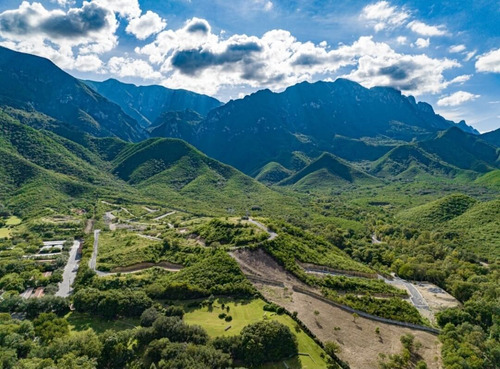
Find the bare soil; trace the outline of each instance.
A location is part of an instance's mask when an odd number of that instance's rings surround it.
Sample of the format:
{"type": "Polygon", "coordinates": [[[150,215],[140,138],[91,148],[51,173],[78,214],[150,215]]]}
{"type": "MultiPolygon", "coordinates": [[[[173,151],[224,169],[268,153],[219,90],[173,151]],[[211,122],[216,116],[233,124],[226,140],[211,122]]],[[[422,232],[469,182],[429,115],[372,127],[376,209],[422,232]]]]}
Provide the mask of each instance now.
{"type": "Polygon", "coordinates": [[[440,349],[441,345],[436,336],[429,333],[374,321],[360,317],[354,320],[352,314],[310,296],[292,290],[293,285],[314,290],[287,272],[268,255],[260,249],[256,251],[244,250],[235,251],[230,255],[238,261],[243,272],[248,275],[255,275],[284,283],[285,288],[258,283],[254,283],[255,287],[269,300],[282,306],[291,312],[296,311],[300,320],[323,342],[330,341],[337,342],[341,348],[339,357],[349,363],[351,369],[359,369],[378,368],[379,353],[390,354],[401,353],[402,347],[399,337],[410,332],[422,345],[419,353],[430,369],[442,369],[440,349]],[[378,326],[380,334],[375,332],[378,326]]]}
{"type": "Polygon", "coordinates": [[[422,295],[427,302],[433,314],[448,308],[456,307],[460,305],[459,301],[451,295],[439,287],[431,283],[419,283],[414,283],[415,286],[422,295]]]}

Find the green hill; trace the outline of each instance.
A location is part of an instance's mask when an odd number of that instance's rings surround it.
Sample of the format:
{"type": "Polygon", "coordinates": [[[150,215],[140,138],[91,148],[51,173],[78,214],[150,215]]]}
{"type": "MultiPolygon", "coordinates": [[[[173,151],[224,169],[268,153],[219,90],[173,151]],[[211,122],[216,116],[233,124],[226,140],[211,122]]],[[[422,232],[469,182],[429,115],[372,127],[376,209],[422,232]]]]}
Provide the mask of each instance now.
{"type": "Polygon", "coordinates": [[[500,149],[497,148],[482,140],[479,136],[466,133],[455,127],[442,132],[438,133],[434,139],[428,140],[418,143],[418,146],[427,152],[435,155],[443,161],[456,167],[481,173],[485,173],[496,168],[500,168],[500,149]]]}
{"type": "Polygon", "coordinates": [[[144,195],[152,198],[163,199],[173,206],[190,209],[207,213],[227,214],[228,209],[234,209],[241,212],[253,208],[262,209],[265,213],[282,208],[284,203],[291,204],[295,203],[296,199],[279,194],[233,168],[208,157],[187,143],[177,139],[158,138],[149,140],[136,144],[130,144],[118,155],[114,161],[113,173],[135,187],[144,195]]]}
{"type": "Polygon", "coordinates": [[[462,241],[467,247],[483,257],[492,260],[500,258],[500,249],[498,246],[500,243],[500,199],[495,200],[486,202],[479,202],[475,204],[462,214],[449,221],[446,225],[446,229],[460,233],[462,241]]]}
{"type": "Polygon", "coordinates": [[[475,204],[477,200],[462,194],[453,194],[442,198],[417,207],[406,210],[397,215],[399,219],[405,220],[426,227],[433,227],[440,223],[446,222],[463,214],[475,204]]]}
{"type": "Polygon", "coordinates": [[[270,162],[262,168],[255,177],[256,180],[265,184],[269,185],[277,183],[286,178],[292,175],[293,172],[280,164],[276,162],[270,162]]]}
{"type": "Polygon", "coordinates": [[[323,153],[320,157],[315,160],[298,172],[278,184],[283,185],[293,185],[295,188],[303,190],[326,189],[341,185],[357,183],[371,183],[379,181],[376,178],[355,168],[348,163],[328,153],[323,153]]]}
{"type": "Polygon", "coordinates": [[[500,170],[496,170],[489,172],[476,179],[474,183],[485,186],[499,188],[500,190],[500,170]]]}
{"type": "Polygon", "coordinates": [[[407,179],[413,179],[424,176],[442,176],[451,177],[456,175],[461,171],[457,168],[455,168],[439,160],[415,145],[411,144],[397,146],[372,164],[372,168],[370,172],[378,176],[385,177],[395,177],[407,179]]]}

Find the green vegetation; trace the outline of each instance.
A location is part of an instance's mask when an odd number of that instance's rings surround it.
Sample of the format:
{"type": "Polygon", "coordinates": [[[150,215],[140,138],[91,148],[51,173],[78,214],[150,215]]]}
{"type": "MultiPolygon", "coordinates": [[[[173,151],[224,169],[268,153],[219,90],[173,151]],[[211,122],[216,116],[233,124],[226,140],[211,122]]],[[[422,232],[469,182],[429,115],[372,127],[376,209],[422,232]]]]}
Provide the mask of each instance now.
{"type": "MultiPolygon", "coordinates": [[[[211,306],[197,307],[186,307],[186,313],[184,319],[188,324],[199,325],[203,327],[211,337],[218,337],[225,336],[229,337],[238,335],[246,325],[264,321],[276,321],[281,323],[288,327],[292,331],[296,338],[299,352],[309,354],[310,356],[301,356],[286,361],[290,368],[327,368],[325,361],[322,357],[324,352],[289,316],[270,313],[266,313],[264,309],[266,305],[262,300],[244,300],[218,299],[211,306]],[[217,315],[223,310],[223,306],[226,311],[228,307],[233,320],[229,323],[217,318],[217,315]],[[226,330],[229,325],[230,329],[226,330]]],[[[261,368],[272,368],[272,365],[266,365],[261,368]]],[[[187,302],[184,306],[191,305],[187,302]]]]}
{"type": "Polygon", "coordinates": [[[199,234],[205,241],[207,245],[214,245],[218,244],[223,245],[233,245],[235,246],[250,245],[263,241],[268,238],[268,234],[250,224],[239,221],[233,222],[224,221],[219,219],[215,219],[195,229],[195,233],[199,234]]]}

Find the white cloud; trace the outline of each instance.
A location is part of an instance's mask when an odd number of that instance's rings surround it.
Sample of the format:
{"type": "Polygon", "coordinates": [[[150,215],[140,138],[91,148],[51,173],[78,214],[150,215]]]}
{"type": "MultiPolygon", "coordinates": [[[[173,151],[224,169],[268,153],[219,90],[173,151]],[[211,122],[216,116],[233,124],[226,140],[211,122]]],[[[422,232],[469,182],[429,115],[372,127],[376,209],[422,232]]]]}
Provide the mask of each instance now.
{"type": "Polygon", "coordinates": [[[403,36],[398,36],[396,40],[397,43],[401,45],[405,45],[407,42],[407,37],[403,36]]]}
{"type": "Polygon", "coordinates": [[[464,61],[468,62],[469,61],[474,57],[477,52],[477,50],[472,51],[467,53],[465,59],[464,57],[464,61]]]}
{"type": "Polygon", "coordinates": [[[415,43],[415,45],[419,48],[426,48],[430,45],[430,41],[428,37],[427,39],[422,38],[418,38],[415,43]]]}
{"type": "Polygon", "coordinates": [[[460,66],[457,61],[446,59],[434,59],[425,55],[408,55],[396,53],[387,43],[373,41],[372,37],[361,37],[351,45],[342,45],[333,49],[326,43],[299,42],[290,32],[282,30],[272,30],[259,37],[237,34],[228,38],[212,33],[211,27],[205,20],[194,18],[179,29],[161,31],[153,42],[134,50],[140,55],[147,57],[152,66],[158,67],[163,76],[162,83],[170,88],[185,88],[208,94],[215,94],[221,89],[234,86],[280,90],[295,83],[336,77],[340,68],[351,67],[352,71],[344,76],[370,87],[376,85],[392,86],[416,95],[427,93],[438,93],[452,83],[444,78],[443,71],[460,66]]]}
{"type": "Polygon", "coordinates": [[[468,101],[472,101],[480,97],[480,95],[475,95],[468,92],[463,91],[459,91],[447,96],[443,97],[438,100],[437,105],[440,106],[457,106],[462,104],[468,101]]]}
{"type": "Polygon", "coordinates": [[[73,5],[75,2],[75,0],[49,0],[53,3],[57,3],[60,6],[67,7],[65,6],[73,5]]]}
{"type": "Polygon", "coordinates": [[[407,26],[407,27],[413,31],[414,32],[423,36],[443,36],[447,34],[446,28],[442,25],[438,26],[432,26],[416,20],[409,22],[407,26]]]}
{"type": "Polygon", "coordinates": [[[98,56],[93,54],[87,55],[79,55],[76,59],[74,65],[72,69],[75,69],[84,72],[97,72],[101,71],[103,64],[102,60],[98,56]]]}
{"type": "Polygon", "coordinates": [[[88,68],[88,63],[83,63],[84,58],[78,61],[77,56],[101,54],[111,50],[116,46],[118,41],[115,33],[118,26],[115,16],[111,11],[93,2],[84,2],[80,8],[60,9],[48,10],[40,3],[23,1],[18,9],[8,10],[0,13],[0,36],[3,40],[2,45],[15,50],[49,58],[63,68],[68,69],[75,69],[79,67],[88,68]]]}
{"type": "Polygon", "coordinates": [[[449,80],[449,84],[462,84],[467,81],[473,76],[471,75],[461,75],[454,78],[450,81],[449,80]]]}
{"type": "Polygon", "coordinates": [[[94,2],[99,4],[105,8],[119,14],[119,15],[128,19],[138,18],[142,12],[140,8],[139,1],[137,0],[91,0],[94,2]]]}
{"type": "Polygon", "coordinates": [[[418,96],[425,93],[429,93],[433,94],[438,93],[451,84],[451,81],[447,81],[443,75],[444,71],[460,66],[458,62],[446,58],[440,59],[434,59],[424,54],[414,55],[400,54],[389,48],[384,50],[384,44],[376,44],[376,47],[381,51],[373,53],[367,53],[359,58],[357,68],[343,77],[357,81],[367,87],[380,86],[389,86],[394,87],[406,93],[418,96]]]}
{"type": "Polygon", "coordinates": [[[159,80],[163,77],[159,72],[154,70],[152,66],[147,62],[143,60],[129,58],[119,57],[113,57],[108,61],[107,66],[109,72],[119,77],[137,77],[146,80],[159,80]]]}
{"type": "Polygon", "coordinates": [[[375,31],[379,31],[388,28],[390,28],[402,25],[409,17],[409,13],[404,10],[400,10],[397,6],[392,6],[386,1],[379,1],[379,2],[365,6],[362,10],[360,17],[365,20],[368,20],[373,27],[375,31]]]}
{"type": "Polygon", "coordinates": [[[477,57],[475,65],[477,72],[487,72],[500,73],[500,49],[495,49],[497,50],[492,50],[488,52],[477,57]]]}
{"type": "Polygon", "coordinates": [[[459,53],[465,51],[466,47],[465,45],[461,44],[457,45],[453,45],[448,48],[449,52],[454,53],[459,53]]]}
{"type": "Polygon", "coordinates": [[[126,32],[134,35],[137,39],[143,40],[149,37],[154,34],[156,34],[163,30],[167,25],[166,21],[162,19],[159,15],[151,11],[147,11],[146,13],[138,18],[131,19],[127,27],[126,28],[126,32]]]}

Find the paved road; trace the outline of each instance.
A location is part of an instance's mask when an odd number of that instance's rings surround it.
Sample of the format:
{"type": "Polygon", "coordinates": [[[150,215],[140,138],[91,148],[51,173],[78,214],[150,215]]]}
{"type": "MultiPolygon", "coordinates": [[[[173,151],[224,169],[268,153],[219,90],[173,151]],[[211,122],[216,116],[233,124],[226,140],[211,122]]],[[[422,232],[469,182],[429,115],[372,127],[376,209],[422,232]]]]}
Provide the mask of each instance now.
{"type": "MultiPolygon", "coordinates": [[[[413,305],[418,309],[430,310],[430,309],[426,301],[416,287],[412,283],[398,277],[395,277],[391,280],[384,277],[378,274],[378,278],[384,281],[385,283],[396,286],[402,286],[406,288],[410,296],[410,300],[413,305]]],[[[336,272],[324,271],[310,270],[305,268],[306,273],[315,273],[326,274],[335,276],[355,277],[351,275],[336,272]]]]}
{"type": "Polygon", "coordinates": [[[57,292],[56,291],[56,296],[67,297],[70,295],[73,290],[71,286],[75,280],[79,265],[79,260],[75,257],[77,257],[77,251],[80,245],[80,241],[75,240],[70,250],[68,260],[63,272],[63,281],[58,284],[59,288],[57,292]]]}
{"type": "MultiPolygon", "coordinates": [[[[97,261],[98,247],[99,236],[100,230],[94,230],[94,237],[93,252],[90,260],[89,261],[89,266],[98,276],[102,277],[107,276],[111,276],[119,274],[123,275],[124,274],[131,274],[146,270],[144,268],[140,268],[137,270],[133,270],[125,272],[105,272],[97,270],[96,265],[97,261]]],[[[160,267],[169,271],[176,272],[181,269],[176,268],[160,267]]],[[[143,235],[138,235],[149,239],[162,241],[161,239],[149,236],[143,235]]]]}
{"type": "Polygon", "coordinates": [[[162,219],[168,216],[172,215],[176,213],[176,211],[172,211],[172,212],[167,213],[153,219],[153,220],[157,221],[162,219]]]}
{"type": "Polygon", "coordinates": [[[272,240],[276,238],[278,235],[278,234],[274,232],[269,230],[265,225],[253,219],[249,218],[248,221],[253,224],[257,226],[259,228],[263,230],[269,234],[269,236],[268,240],[272,240]]]}
{"type": "Polygon", "coordinates": [[[93,250],[91,258],[89,261],[89,268],[97,272],[96,267],[97,258],[98,248],[98,242],[100,230],[94,230],[94,239],[93,250]]]}
{"type": "Polygon", "coordinates": [[[382,279],[387,283],[393,285],[398,285],[406,287],[410,295],[410,300],[413,305],[418,309],[430,310],[430,309],[426,301],[416,287],[410,282],[398,277],[394,277],[392,281],[381,276],[378,277],[382,279]]]}

